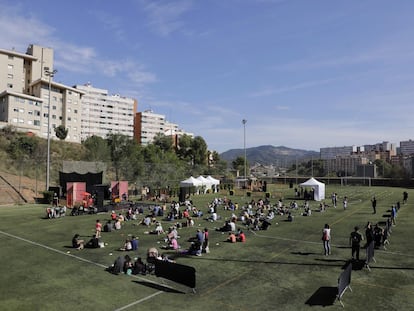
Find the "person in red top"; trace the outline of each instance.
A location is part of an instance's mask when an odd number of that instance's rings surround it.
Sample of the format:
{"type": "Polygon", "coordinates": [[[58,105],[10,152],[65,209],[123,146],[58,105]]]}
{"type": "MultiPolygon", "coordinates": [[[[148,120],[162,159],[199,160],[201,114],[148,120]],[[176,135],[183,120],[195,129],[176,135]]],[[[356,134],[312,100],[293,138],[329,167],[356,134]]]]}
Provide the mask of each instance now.
{"type": "Polygon", "coordinates": [[[241,242],[245,242],[246,241],[246,237],[243,231],[240,231],[237,237],[237,241],[241,242]]]}
{"type": "Polygon", "coordinates": [[[99,218],[98,220],[96,220],[95,228],[96,232],[96,238],[100,238],[101,237],[102,225],[100,222],[99,218]]]}

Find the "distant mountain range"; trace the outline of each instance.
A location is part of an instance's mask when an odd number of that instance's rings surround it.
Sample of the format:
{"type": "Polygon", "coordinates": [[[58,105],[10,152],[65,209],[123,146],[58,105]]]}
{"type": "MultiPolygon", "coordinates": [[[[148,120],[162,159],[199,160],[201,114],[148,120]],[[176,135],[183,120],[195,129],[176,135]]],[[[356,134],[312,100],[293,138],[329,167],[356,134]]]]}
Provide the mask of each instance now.
{"type": "MultiPolygon", "coordinates": [[[[315,151],[310,151],[298,149],[294,149],[283,146],[264,145],[264,146],[253,147],[251,148],[246,148],[246,155],[247,161],[251,166],[257,163],[264,165],[274,165],[280,167],[285,167],[289,166],[293,164],[297,161],[302,162],[307,160],[316,159],[320,158],[320,153],[315,151]]],[[[228,162],[229,164],[238,157],[244,157],[244,149],[231,149],[227,151],[220,154],[220,158],[228,162]]]]}

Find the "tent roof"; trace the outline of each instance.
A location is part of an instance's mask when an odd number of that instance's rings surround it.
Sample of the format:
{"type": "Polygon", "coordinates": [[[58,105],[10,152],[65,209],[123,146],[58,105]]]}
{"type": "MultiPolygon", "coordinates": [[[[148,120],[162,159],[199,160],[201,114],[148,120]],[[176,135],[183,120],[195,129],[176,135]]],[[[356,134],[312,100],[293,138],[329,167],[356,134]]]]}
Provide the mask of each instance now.
{"type": "Polygon", "coordinates": [[[299,185],[303,186],[311,186],[324,185],[324,183],[318,181],[314,178],[313,177],[304,182],[299,185]]]}
{"type": "Polygon", "coordinates": [[[210,185],[212,184],[210,180],[201,175],[196,178],[196,179],[202,183],[204,185],[210,185]]]}
{"type": "Polygon", "coordinates": [[[180,186],[200,186],[202,185],[201,181],[198,180],[192,176],[189,177],[189,178],[180,182],[180,186]]]}
{"type": "Polygon", "coordinates": [[[220,184],[220,180],[216,179],[209,175],[209,176],[206,177],[207,181],[208,180],[213,184],[220,184]]]}

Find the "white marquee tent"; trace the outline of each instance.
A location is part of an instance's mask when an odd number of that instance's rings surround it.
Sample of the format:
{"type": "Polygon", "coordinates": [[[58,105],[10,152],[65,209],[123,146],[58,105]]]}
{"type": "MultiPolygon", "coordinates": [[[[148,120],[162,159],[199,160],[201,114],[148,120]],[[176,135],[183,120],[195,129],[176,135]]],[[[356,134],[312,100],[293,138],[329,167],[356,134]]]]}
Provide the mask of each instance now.
{"type": "Polygon", "coordinates": [[[201,182],[201,184],[202,192],[205,193],[208,191],[206,190],[210,190],[212,186],[212,183],[206,178],[201,175],[196,178],[196,179],[201,182]]]}
{"type": "Polygon", "coordinates": [[[208,176],[205,178],[211,182],[211,189],[213,190],[213,194],[214,193],[218,192],[220,183],[220,180],[216,179],[211,176],[208,176]]]}
{"type": "Polygon", "coordinates": [[[314,177],[311,178],[305,182],[301,183],[300,186],[309,187],[313,188],[314,192],[314,200],[317,201],[321,201],[325,199],[325,184],[316,180],[314,177]]]}
{"type": "Polygon", "coordinates": [[[198,180],[192,176],[188,177],[190,178],[184,180],[180,182],[180,187],[198,187],[202,185],[201,181],[198,180]]]}

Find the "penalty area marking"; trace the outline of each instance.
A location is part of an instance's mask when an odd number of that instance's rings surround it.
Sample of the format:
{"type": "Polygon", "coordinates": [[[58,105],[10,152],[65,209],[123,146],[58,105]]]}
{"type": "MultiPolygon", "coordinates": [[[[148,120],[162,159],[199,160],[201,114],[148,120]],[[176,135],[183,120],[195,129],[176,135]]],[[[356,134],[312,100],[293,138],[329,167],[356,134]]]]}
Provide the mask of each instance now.
{"type": "MultiPolygon", "coordinates": [[[[18,236],[16,236],[0,230],[0,234],[2,234],[11,238],[19,240],[39,247],[55,252],[59,254],[74,258],[81,261],[97,266],[103,268],[108,268],[105,265],[88,260],[81,257],[58,250],[43,244],[32,241],[18,236]]],[[[164,292],[162,291],[158,291],[148,296],[131,303],[120,308],[116,309],[116,311],[121,311],[152,298],[164,292]]],[[[160,285],[160,283],[154,282],[148,279],[142,278],[134,275],[130,275],[134,278],[148,282],[156,285],[160,285]]],[[[173,288],[165,285],[161,285],[168,288],[173,289],[173,288]]]]}

